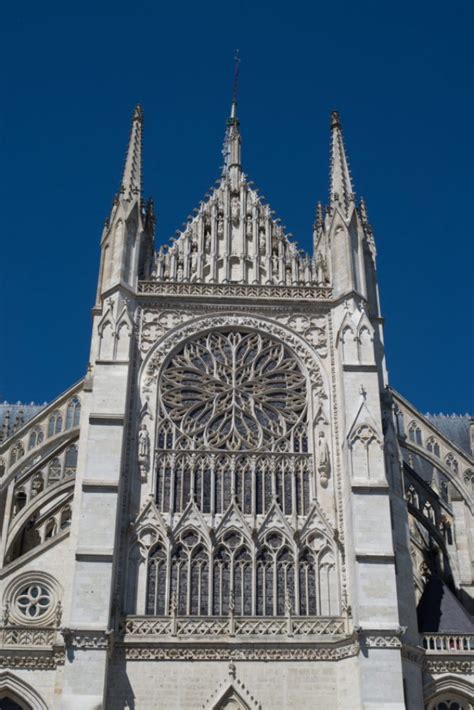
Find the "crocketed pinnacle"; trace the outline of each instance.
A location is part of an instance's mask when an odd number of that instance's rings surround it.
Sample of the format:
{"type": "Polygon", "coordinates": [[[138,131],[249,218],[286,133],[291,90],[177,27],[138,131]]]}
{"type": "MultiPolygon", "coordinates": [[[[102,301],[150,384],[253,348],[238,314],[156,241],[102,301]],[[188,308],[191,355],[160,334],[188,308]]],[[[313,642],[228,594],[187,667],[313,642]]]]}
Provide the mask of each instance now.
{"type": "Polygon", "coordinates": [[[344,146],[342,130],[339,113],[336,111],[331,112],[331,133],[332,137],[331,154],[330,179],[330,200],[331,204],[337,203],[344,211],[347,216],[350,204],[354,199],[351,179],[344,146]]]}
{"type": "Polygon", "coordinates": [[[134,112],[131,129],[120,192],[123,198],[130,200],[134,197],[141,194],[141,176],[142,144],[143,114],[141,106],[137,105],[134,112]]]}

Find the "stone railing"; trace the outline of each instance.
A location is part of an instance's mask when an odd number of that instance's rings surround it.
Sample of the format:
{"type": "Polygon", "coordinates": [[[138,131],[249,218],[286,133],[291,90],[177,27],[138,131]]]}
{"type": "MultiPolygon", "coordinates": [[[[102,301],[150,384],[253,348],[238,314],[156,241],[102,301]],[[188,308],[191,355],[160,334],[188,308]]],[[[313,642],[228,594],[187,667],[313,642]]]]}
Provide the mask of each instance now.
{"type": "Polygon", "coordinates": [[[452,654],[459,654],[474,653],[474,634],[423,634],[423,645],[427,653],[452,654]]]}
{"type": "Polygon", "coordinates": [[[176,282],[142,281],[137,285],[139,294],[155,295],[196,296],[215,296],[237,298],[265,298],[272,299],[311,300],[315,299],[322,300],[330,299],[332,295],[332,289],[328,287],[312,285],[262,285],[240,284],[223,284],[176,282]]]}
{"type": "Polygon", "coordinates": [[[58,629],[51,627],[34,628],[30,627],[12,626],[4,626],[0,631],[0,647],[22,647],[29,646],[49,648],[59,642],[58,629]]]}
{"type": "Polygon", "coordinates": [[[122,630],[128,636],[163,636],[182,637],[216,635],[220,636],[227,635],[244,637],[265,636],[279,637],[284,636],[342,636],[347,634],[347,619],[340,617],[295,617],[291,616],[279,617],[235,617],[231,615],[227,617],[180,617],[176,615],[165,617],[130,616],[124,620],[122,630]]]}

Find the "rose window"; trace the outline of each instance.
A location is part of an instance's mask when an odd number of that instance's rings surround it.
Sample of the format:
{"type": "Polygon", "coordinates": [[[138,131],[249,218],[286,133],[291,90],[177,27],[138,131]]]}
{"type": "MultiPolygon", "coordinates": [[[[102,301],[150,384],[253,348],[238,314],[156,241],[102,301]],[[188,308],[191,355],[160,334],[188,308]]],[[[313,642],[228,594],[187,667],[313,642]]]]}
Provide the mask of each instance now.
{"type": "Polygon", "coordinates": [[[304,417],[306,404],[305,378],[296,359],[283,344],[265,335],[254,333],[230,332],[212,332],[189,341],[168,362],[161,379],[161,401],[164,412],[181,434],[198,448],[237,450],[274,449],[278,442],[287,438],[304,417]]]}
{"type": "Polygon", "coordinates": [[[50,592],[45,586],[38,584],[31,584],[21,590],[17,597],[16,602],[17,607],[21,614],[25,616],[29,619],[36,619],[46,613],[50,607],[52,601],[50,592]]]}

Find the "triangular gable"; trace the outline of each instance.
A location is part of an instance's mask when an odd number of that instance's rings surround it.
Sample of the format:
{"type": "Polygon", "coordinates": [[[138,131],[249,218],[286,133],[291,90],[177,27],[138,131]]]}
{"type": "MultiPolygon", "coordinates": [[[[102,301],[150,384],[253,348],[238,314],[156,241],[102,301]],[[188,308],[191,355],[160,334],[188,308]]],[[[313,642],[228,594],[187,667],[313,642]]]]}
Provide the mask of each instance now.
{"type": "Polygon", "coordinates": [[[287,519],[283,514],[280,507],[277,502],[273,502],[258,532],[258,538],[262,539],[268,530],[277,530],[283,533],[286,538],[294,545],[294,536],[293,531],[289,524],[287,519]]]}
{"type": "Polygon", "coordinates": [[[207,523],[199,509],[194,501],[191,501],[186,507],[179,521],[173,530],[173,534],[175,538],[184,530],[187,528],[194,528],[196,531],[201,533],[209,543],[211,542],[207,523]]]}
{"type": "Polygon", "coordinates": [[[249,543],[252,541],[252,532],[242,513],[235,502],[234,500],[227,509],[216,530],[216,537],[219,538],[225,532],[226,532],[232,528],[234,528],[238,531],[243,533],[247,539],[249,543]]]}
{"type": "Polygon", "coordinates": [[[366,402],[366,397],[364,393],[361,397],[361,401],[355,417],[347,435],[347,440],[351,442],[357,430],[364,425],[372,429],[375,436],[380,444],[383,440],[383,436],[375,418],[372,414],[366,402]]]}

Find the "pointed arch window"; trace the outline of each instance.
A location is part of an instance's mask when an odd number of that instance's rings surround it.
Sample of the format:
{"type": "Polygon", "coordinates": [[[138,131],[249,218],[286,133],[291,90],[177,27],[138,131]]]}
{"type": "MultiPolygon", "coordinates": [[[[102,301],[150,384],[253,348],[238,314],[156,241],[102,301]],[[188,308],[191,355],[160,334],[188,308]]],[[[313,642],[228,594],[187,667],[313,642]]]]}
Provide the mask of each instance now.
{"type": "Polygon", "coordinates": [[[162,512],[182,512],[192,496],[203,513],[224,513],[234,497],[243,513],[253,515],[266,513],[277,494],[286,514],[305,514],[309,508],[311,457],[309,453],[307,410],[306,378],[297,360],[285,344],[264,333],[228,330],[199,335],[185,342],[167,361],[160,376],[157,433],[157,501],[162,512]],[[278,495],[272,482],[275,475],[278,479],[278,495]],[[303,459],[306,463],[301,469],[295,464],[303,459]]]}
{"type": "Polygon", "coordinates": [[[426,448],[428,452],[433,453],[436,457],[440,458],[440,447],[438,443],[434,437],[430,437],[427,442],[426,444],[426,448]]]}
{"type": "Polygon", "coordinates": [[[78,454],[78,450],[76,445],[71,445],[66,451],[65,457],[64,468],[64,476],[70,476],[75,475],[77,467],[78,454]]]}
{"type": "Polygon", "coordinates": [[[209,580],[209,557],[207,549],[201,536],[195,530],[189,530],[182,533],[176,546],[172,553],[171,562],[171,589],[173,602],[179,615],[207,615],[209,611],[208,604],[209,594],[208,590],[209,580]]]}
{"type": "Polygon", "coordinates": [[[421,446],[423,442],[422,437],[422,432],[420,428],[414,421],[409,424],[408,430],[409,440],[417,445],[421,446]]]}
{"type": "Polygon", "coordinates": [[[54,436],[62,431],[63,419],[61,413],[58,411],[54,411],[51,415],[48,422],[48,437],[54,436]]]}
{"type": "Polygon", "coordinates": [[[29,450],[39,445],[43,442],[44,436],[42,429],[38,425],[31,430],[29,437],[28,444],[29,450]]]}
{"type": "Polygon", "coordinates": [[[66,423],[65,428],[68,429],[79,425],[80,421],[81,404],[79,398],[76,396],[71,399],[68,403],[66,413],[66,423]]]}
{"type": "Polygon", "coordinates": [[[10,458],[10,464],[11,466],[15,464],[19,459],[23,457],[25,453],[24,448],[21,442],[17,442],[13,447],[11,451],[10,458]]]}
{"type": "Polygon", "coordinates": [[[166,612],[166,591],[167,569],[167,557],[165,549],[161,542],[155,546],[149,557],[148,566],[146,609],[146,613],[153,615],[164,615],[166,612]]]}
{"type": "Polygon", "coordinates": [[[285,605],[289,604],[294,610],[294,556],[287,543],[281,534],[275,531],[268,534],[258,553],[256,572],[256,609],[257,615],[270,616],[285,615],[285,605]]]}

